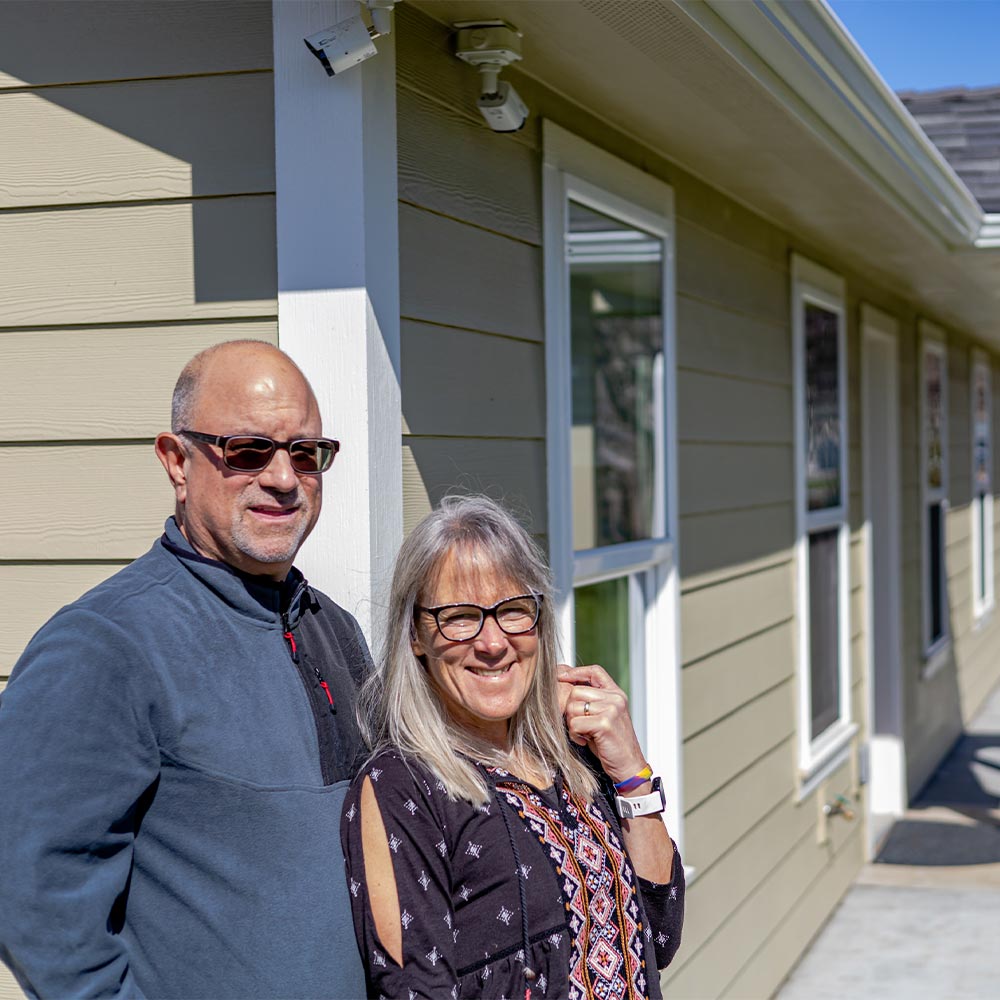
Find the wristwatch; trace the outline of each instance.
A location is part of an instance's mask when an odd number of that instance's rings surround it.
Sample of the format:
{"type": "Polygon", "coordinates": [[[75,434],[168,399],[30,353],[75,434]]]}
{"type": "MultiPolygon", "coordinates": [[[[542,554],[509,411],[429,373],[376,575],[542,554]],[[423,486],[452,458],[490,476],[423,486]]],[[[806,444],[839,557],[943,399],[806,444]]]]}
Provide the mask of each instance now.
{"type": "Polygon", "coordinates": [[[616,810],[620,818],[629,819],[664,812],[666,805],[665,794],[663,790],[660,777],[652,777],[652,792],[646,795],[630,797],[616,796],[614,800],[616,810]]]}

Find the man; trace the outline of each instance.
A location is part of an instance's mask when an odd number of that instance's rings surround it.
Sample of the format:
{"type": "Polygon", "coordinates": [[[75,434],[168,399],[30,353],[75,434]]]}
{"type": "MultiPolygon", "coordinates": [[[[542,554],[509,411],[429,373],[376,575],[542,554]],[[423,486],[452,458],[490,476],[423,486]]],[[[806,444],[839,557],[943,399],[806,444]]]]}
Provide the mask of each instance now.
{"type": "Polygon", "coordinates": [[[340,807],[360,746],[352,706],[355,688],[370,661],[355,619],[306,583],[291,562],[321,513],[322,479],[339,446],[323,436],[318,404],[304,376],[285,354],[262,342],[235,341],[204,350],[185,367],[174,391],[171,432],[159,435],[154,446],[175,493],[175,514],[150,552],[53,617],[29,643],[0,701],[0,955],[29,994],[42,996],[359,997],[364,995],[339,845],[340,807]]]}

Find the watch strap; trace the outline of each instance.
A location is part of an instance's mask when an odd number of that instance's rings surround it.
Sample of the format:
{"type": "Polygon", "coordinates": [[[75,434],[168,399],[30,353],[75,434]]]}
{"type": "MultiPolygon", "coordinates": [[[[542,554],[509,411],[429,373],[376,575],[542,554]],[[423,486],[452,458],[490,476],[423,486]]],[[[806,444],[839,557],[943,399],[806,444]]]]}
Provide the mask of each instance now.
{"type": "Polygon", "coordinates": [[[665,794],[662,787],[661,779],[657,776],[652,779],[652,792],[646,795],[629,797],[615,796],[614,803],[619,817],[623,819],[630,819],[646,815],[661,813],[665,810],[666,805],[665,794]]]}

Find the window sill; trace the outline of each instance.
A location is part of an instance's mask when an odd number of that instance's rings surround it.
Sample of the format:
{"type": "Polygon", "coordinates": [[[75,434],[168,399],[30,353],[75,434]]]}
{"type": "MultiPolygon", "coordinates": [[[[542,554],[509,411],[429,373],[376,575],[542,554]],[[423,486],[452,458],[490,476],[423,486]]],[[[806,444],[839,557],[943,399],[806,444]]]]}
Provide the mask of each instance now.
{"type": "Polygon", "coordinates": [[[859,732],[859,727],[855,722],[838,726],[834,732],[828,736],[819,752],[814,756],[807,767],[800,768],[795,802],[801,802],[813,793],[821,783],[849,759],[852,741],[859,732]]]}
{"type": "Polygon", "coordinates": [[[975,632],[983,629],[988,626],[992,619],[995,605],[991,603],[973,612],[972,629],[975,632]]]}

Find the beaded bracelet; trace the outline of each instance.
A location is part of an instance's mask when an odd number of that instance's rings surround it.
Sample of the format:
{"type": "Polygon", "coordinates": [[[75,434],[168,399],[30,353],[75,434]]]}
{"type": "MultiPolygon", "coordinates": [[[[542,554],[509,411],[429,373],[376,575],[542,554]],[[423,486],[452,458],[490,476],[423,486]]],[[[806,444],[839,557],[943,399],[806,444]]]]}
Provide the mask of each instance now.
{"type": "Polygon", "coordinates": [[[631,791],[650,779],[653,773],[651,768],[648,764],[639,772],[633,776],[620,782],[614,783],[615,789],[620,792],[626,792],[631,791]]]}

